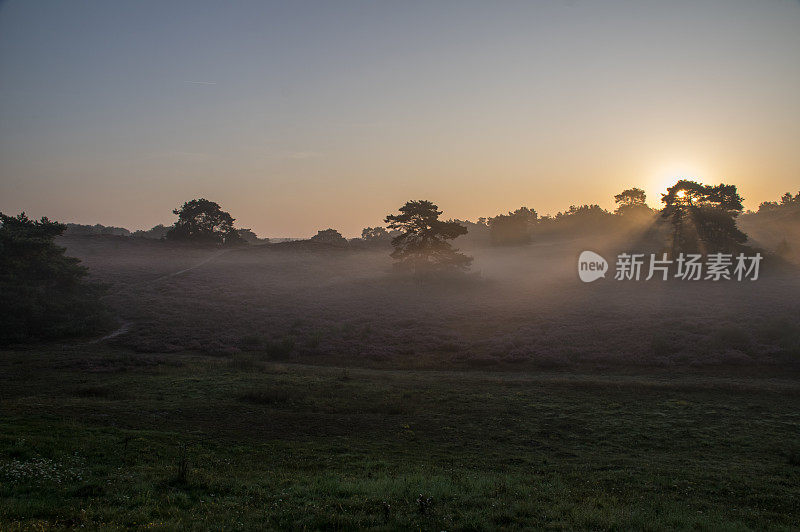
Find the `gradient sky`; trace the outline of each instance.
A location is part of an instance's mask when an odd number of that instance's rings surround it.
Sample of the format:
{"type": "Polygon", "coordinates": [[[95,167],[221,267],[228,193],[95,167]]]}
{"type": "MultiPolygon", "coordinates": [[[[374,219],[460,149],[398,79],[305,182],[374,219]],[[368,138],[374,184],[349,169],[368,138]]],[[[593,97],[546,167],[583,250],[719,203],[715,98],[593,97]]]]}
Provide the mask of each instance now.
{"type": "Polygon", "coordinates": [[[451,217],[474,220],[526,205],[549,214],[583,202],[612,207],[612,195],[631,185],[645,188],[654,207],[666,186],[680,177],[737,184],[748,208],[800,187],[800,1],[491,1],[229,2],[103,1],[11,1],[0,4],[0,211],[67,221],[144,228],[174,220],[171,210],[192,197],[211,198],[262,236],[307,236],[330,226],[352,237],[410,199],[432,199],[451,217]]]}

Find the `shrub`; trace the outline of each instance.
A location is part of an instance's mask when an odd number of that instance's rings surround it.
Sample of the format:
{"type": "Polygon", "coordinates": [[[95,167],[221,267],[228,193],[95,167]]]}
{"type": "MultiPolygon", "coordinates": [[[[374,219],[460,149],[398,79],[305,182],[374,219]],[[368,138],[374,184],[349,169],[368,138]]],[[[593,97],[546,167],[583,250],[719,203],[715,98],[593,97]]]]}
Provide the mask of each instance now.
{"type": "Polygon", "coordinates": [[[14,218],[0,213],[0,311],[4,324],[0,329],[0,344],[31,340],[90,335],[111,327],[113,321],[101,300],[103,289],[99,284],[85,281],[88,270],[79,264],[79,259],[65,256],[65,249],[55,245],[54,239],[63,233],[66,226],[43,217],[40,221],[30,220],[23,212],[14,218]]]}

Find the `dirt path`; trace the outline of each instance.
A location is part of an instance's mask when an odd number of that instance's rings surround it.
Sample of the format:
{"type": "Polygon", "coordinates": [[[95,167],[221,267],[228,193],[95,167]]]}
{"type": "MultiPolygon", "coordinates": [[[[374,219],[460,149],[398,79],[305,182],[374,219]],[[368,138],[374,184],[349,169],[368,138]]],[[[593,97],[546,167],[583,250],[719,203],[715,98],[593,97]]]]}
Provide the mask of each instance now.
{"type": "Polygon", "coordinates": [[[131,326],[133,322],[128,321],[124,321],[119,328],[108,334],[98,339],[93,340],[87,343],[90,344],[96,344],[114,338],[123,334],[129,331],[131,326]]]}
{"type": "Polygon", "coordinates": [[[142,284],[151,284],[159,281],[177,276],[193,270],[198,268],[210,262],[221,255],[226,253],[230,250],[220,250],[215,253],[207,258],[196,264],[188,268],[183,269],[179,271],[162,276],[150,281],[146,282],[142,284]]]}
{"type": "MultiPolygon", "coordinates": [[[[194,265],[189,267],[145,282],[127,286],[116,292],[117,293],[123,290],[146,285],[153,284],[160,281],[181,275],[185,273],[196,269],[210,262],[223,254],[227,253],[230,250],[218,250],[218,251],[194,265]]],[[[131,329],[134,322],[123,320],[121,325],[114,331],[98,339],[86,343],[89,344],[96,344],[116,337],[126,333],[131,329]]],[[[109,294],[103,297],[109,297],[116,294],[109,294]]]]}

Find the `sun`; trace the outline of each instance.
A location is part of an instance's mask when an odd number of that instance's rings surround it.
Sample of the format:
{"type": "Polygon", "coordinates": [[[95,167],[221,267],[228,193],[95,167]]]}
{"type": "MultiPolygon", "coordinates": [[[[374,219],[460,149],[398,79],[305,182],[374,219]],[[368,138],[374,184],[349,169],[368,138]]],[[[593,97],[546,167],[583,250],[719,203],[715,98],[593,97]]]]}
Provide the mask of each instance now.
{"type": "MultiPolygon", "coordinates": [[[[652,202],[659,205],[650,205],[660,207],[662,195],[671,187],[681,180],[700,181],[709,174],[707,166],[700,161],[687,160],[666,162],[660,164],[654,165],[649,178],[649,183],[646,187],[648,194],[648,199],[652,198],[652,202]]],[[[681,194],[676,190],[675,197],[680,201],[685,201],[688,197],[685,192],[681,194]]]]}
{"type": "Polygon", "coordinates": [[[676,192],[676,197],[679,199],[683,199],[686,195],[686,191],[684,190],[680,190],[676,192]]]}

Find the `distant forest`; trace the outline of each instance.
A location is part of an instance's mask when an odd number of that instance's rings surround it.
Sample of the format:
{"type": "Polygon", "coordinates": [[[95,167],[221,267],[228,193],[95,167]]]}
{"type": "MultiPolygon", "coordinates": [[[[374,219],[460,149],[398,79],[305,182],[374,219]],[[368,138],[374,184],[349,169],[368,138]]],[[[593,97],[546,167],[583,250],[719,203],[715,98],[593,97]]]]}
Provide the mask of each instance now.
{"type": "Polygon", "coordinates": [[[442,218],[440,207],[429,200],[411,200],[385,216],[384,225],[363,228],[361,238],[346,239],[334,228],[323,229],[307,240],[275,243],[258,237],[251,229],[234,227],[235,219],[218,204],[205,198],[189,200],[172,212],[178,217],[172,226],[159,225],[147,231],[134,231],[116,227],[63,224],[44,218],[35,221],[24,214],[10,216],[0,213],[0,310],[6,318],[5,332],[0,335],[0,344],[24,340],[88,335],[106,329],[111,319],[103,299],[105,287],[88,278],[88,270],[56,243],[57,237],[78,238],[124,239],[131,242],[159,241],[196,246],[264,246],[277,249],[326,250],[386,250],[400,270],[412,272],[419,281],[440,279],[467,272],[475,258],[462,252],[466,249],[513,247],[598,236],[622,244],[641,253],[692,254],[727,253],[762,250],[779,264],[798,260],[797,242],[800,237],[800,194],[785,193],[779,200],[762,203],[756,212],[743,213],[742,199],[734,185],[706,185],[682,179],[662,194],[663,209],[655,210],[647,205],[645,192],[638,188],[625,189],[614,197],[616,208],[612,213],[595,204],[574,206],[553,216],[541,216],[533,209],[524,206],[507,213],[473,221],[442,218]]]}
{"type": "MultiPolygon", "coordinates": [[[[511,212],[470,220],[448,219],[466,228],[466,233],[458,237],[459,245],[468,247],[525,245],[532,242],[585,235],[622,232],[648,224],[667,230],[670,193],[663,195],[664,208],[653,209],[647,205],[645,191],[634,187],[614,196],[616,207],[612,212],[595,204],[572,205],[567,209],[554,215],[539,215],[535,209],[523,206],[511,212]]],[[[277,239],[261,238],[249,228],[234,228],[234,218],[213,201],[201,199],[188,202],[174,212],[180,218],[173,226],[157,225],[148,230],[131,231],[121,227],[67,223],[64,236],[109,235],[139,239],[168,240],[194,240],[220,244],[272,244],[292,240],[287,238],[277,239]],[[188,230],[189,218],[201,216],[211,225],[198,231],[188,230]]],[[[797,194],[785,193],[778,200],[763,202],[756,211],[742,212],[741,201],[728,211],[737,220],[729,230],[742,229],[742,234],[730,236],[741,243],[747,239],[787,257],[794,255],[800,238],[800,190],[797,194]]],[[[360,238],[345,239],[337,229],[325,228],[304,242],[338,246],[373,247],[390,243],[401,232],[381,225],[364,227],[360,238]]],[[[698,187],[705,186],[689,181],[681,181],[670,189],[693,190],[700,195],[698,187]]],[[[713,194],[705,198],[695,197],[698,205],[715,201],[713,194]]],[[[733,185],[720,185],[716,187],[732,187],[732,194],[737,195],[733,185]]],[[[671,199],[680,203],[680,196],[671,199]]]]}

